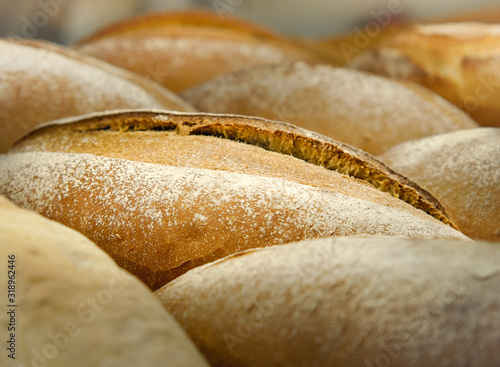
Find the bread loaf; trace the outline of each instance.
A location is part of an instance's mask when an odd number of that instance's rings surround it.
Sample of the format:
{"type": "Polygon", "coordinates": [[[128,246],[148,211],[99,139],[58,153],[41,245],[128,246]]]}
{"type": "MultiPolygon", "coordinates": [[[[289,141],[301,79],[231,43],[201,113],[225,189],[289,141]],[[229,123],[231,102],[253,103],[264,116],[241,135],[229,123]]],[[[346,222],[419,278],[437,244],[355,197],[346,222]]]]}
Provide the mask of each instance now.
{"type": "Polygon", "coordinates": [[[490,6],[490,7],[466,11],[440,17],[441,18],[434,19],[434,23],[441,22],[471,22],[490,23],[494,24],[496,23],[500,23],[500,6],[490,6]]]}
{"type": "MultiPolygon", "coordinates": [[[[355,27],[352,31],[338,35],[330,35],[315,39],[302,37],[298,39],[303,46],[309,48],[322,55],[327,62],[335,66],[345,66],[357,56],[362,53],[372,48],[376,48],[383,42],[385,38],[392,37],[404,30],[411,28],[416,23],[402,19],[395,19],[397,14],[393,14],[384,19],[376,17],[368,21],[366,24],[355,27]]],[[[428,19],[420,19],[419,22],[423,24],[442,23],[472,22],[489,23],[500,23],[500,7],[490,7],[490,8],[445,15],[428,19]]]]}
{"type": "Polygon", "coordinates": [[[56,119],[99,111],[134,108],[158,108],[182,111],[195,111],[191,106],[172,93],[156,83],[83,54],[71,49],[46,42],[33,40],[18,40],[2,39],[0,43],[0,112],[0,127],[2,131],[0,138],[0,152],[6,152],[17,139],[40,123],[56,119]]]}
{"type": "Polygon", "coordinates": [[[80,231],[98,244],[120,264],[155,289],[195,266],[250,248],[334,235],[379,234],[418,237],[445,237],[466,239],[447,217],[446,212],[432,196],[362,151],[292,125],[242,116],[132,111],[97,115],[46,125],[23,139],[10,154],[0,157],[0,191],[15,202],[80,231]]]}
{"type": "Polygon", "coordinates": [[[487,126],[500,126],[499,117],[500,111],[500,25],[475,23],[447,23],[443,24],[434,24],[416,25],[384,39],[378,46],[362,53],[348,64],[350,67],[395,78],[417,82],[439,94],[449,101],[461,108],[481,124],[487,126]]]}
{"type": "Polygon", "coordinates": [[[458,366],[479,367],[500,365],[500,298],[497,291],[500,286],[499,244],[456,241],[393,238],[346,238],[338,237],[246,251],[190,271],[156,292],[166,307],[179,321],[214,367],[232,366],[253,367],[288,366],[292,367],[353,366],[458,366]]]}
{"type": "Polygon", "coordinates": [[[322,58],[314,52],[302,47],[287,37],[273,32],[263,27],[229,16],[219,17],[215,12],[193,11],[149,14],[143,15],[114,24],[76,43],[73,47],[88,54],[157,81],[173,91],[178,92],[207,80],[218,74],[255,65],[291,61],[321,62],[322,58]]]}
{"type": "Polygon", "coordinates": [[[394,147],[382,155],[381,159],[394,169],[420,185],[430,192],[444,204],[451,217],[463,232],[472,238],[500,242],[500,128],[478,128],[433,136],[400,144],[394,147]]]}
{"type": "Polygon", "coordinates": [[[401,142],[435,134],[480,126],[460,110],[426,89],[410,83],[403,84],[383,78],[347,69],[330,67],[325,65],[309,66],[303,63],[288,63],[277,65],[264,65],[220,75],[206,82],[185,91],[182,96],[201,111],[219,113],[230,113],[261,117],[289,122],[355,146],[373,154],[380,154],[392,146],[401,142]]]}
{"type": "Polygon", "coordinates": [[[0,247],[2,279],[0,288],[3,299],[0,322],[3,344],[2,367],[33,366],[76,367],[99,366],[156,366],[163,365],[183,367],[208,366],[205,360],[175,320],[164,309],[147,287],[134,277],[117,266],[112,259],[81,234],[38,215],[18,208],[3,197],[0,197],[0,247]]]}

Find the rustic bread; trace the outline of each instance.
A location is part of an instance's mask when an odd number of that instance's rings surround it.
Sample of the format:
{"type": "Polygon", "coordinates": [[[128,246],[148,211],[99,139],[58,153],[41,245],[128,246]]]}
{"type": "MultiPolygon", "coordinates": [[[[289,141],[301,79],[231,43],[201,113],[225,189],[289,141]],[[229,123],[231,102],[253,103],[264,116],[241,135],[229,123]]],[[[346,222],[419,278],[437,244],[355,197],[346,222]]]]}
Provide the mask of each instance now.
{"type": "Polygon", "coordinates": [[[147,287],[134,277],[118,267],[111,258],[81,234],[37,214],[20,209],[0,196],[0,247],[2,279],[0,288],[4,303],[0,317],[3,345],[7,342],[8,352],[2,347],[2,366],[71,366],[75,367],[100,366],[158,366],[163,365],[185,367],[208,365],[176,321],[168,314],[147,287]]]}
{"type": "MultiPolygon", "coordinates": [[[[324,56],[325,61],[335,66],[345,66],[357,56],[363,52],[379,46],[385,38],[392,37],[402,31],[410,28],[414,26],[415,22],[402,19],[394,22],[395,13],[391,16],[382,18],[381,17],[372,19],[363,26],[356,26],[353,31],[338,35],[330,35],[319,38],[310,38],[302,37],[297,39],[303,46],[311,49],[324,56]]],[[[500,23],[500,7],[496,6],[490,8],[472,11],[462,12],[429,19],[421,19],[418,23],[447,23],[468,22],[493,23],[500,23]]]]}
{"type": "Polygon", "coordinates": [[[438,202],[426,192],[362,151],[292,125],[242,116],[131,111],[97,115],[56,123],[39,129],[18,143],[11,154],[0,157],[0,191],[15,202],[80,231],[93,240],[123,266],[155,289],[195,266],[250,248],[335,235],[378,234],[418,237],[445,237],[466,239],[454,226],[438,202]]]}
{"type": "Polygon", "coordinates": [[[481,124],[487,126],[500,126],[498,117],[500,113],[500,91],[499,87],[500,73],[500,24],[464,23],[444,23],[436,24],[415,25],[383,40],[378,46],[362,53],[348,64],[349,67],[400,79],[414,81],[432,90],[465,111],[481,124]]]}
{"type": "Polygon", "coordinates": [[[464,113],[437,95],[420,86],[408,83],[403,84],[387,79],[352,70],[332,67],[324,65],[312,66],[302,63],[288,63],[276,65],[265,65],[223,74],[185,91],[182,95],[185,99],[201,111],[219,113],[230,113],[261,117],[289,122],[355,146],[373,154],[380,154],[392,146],[405,141],[427,136],[462,129],[480,126],[464,113]]]}
{"type": "Polygon", "coordinates": [[[404,143],[394,147],[381,156],[382,160],[394,169],[416,182],[430,192],[443,203],[451,217],[463,232],[472,238],[500,242],[500,128],[480,128],[443,134],[404,143]]]}
{"type": "Polygon", "coordinates": [[[0,39],[0,119],[0,127],[2,131],[0,138],[0,152],[4,152],[21,136],[39,124],[51,120],[105,110],[137,108],[158,108],[182,111],[194,111],[194,108],[174,94],[154,82],[108,64],[71,49],[42,41],[28,40],[0,39]]]}
{"type": "Polygon", "coordinates": [[[356,57],[367,50],[374,48],[386,38],[398,33],[403,29],[411,26],[411,23],[400,23],[390,24],[384,27],[379,24],[378,30],[374,32],[372,28],[368,27],[358,27],[351,31],[343,34],[323,37],[316,39],[298,39],[302,43],[304,47],[308,47],[313,50],[322,55],[331,65],[339,67],[344,67],[356,57]]]}
{"type": "Polygon", "coordinates": [[[156,292],[166,307],[178,320],[213,366],[269,367],[274,366],[307,367],[340,366],[460,366],[479,367],[500,365],[500,299],[498,292],[500,285],[499,244],[456,241],[393,238],[344,238],[338,237],[246,251],[190,271],[156,292]]]}
{"type": "Polygon", "coordinates": [[[495,6],[473,10],[459,12],[454,14],[448,15],[433,19],[433,23],[444,22],[471,22],[490,23],[494,24],[496,23],[500,23],[500,6],[495,6]]]}
{"type": "Polygon", "coordinates": [[[206,11],[192,10],[191,11],[147,14],[138,16],[112,25],[75,44],[75,48],[105,61],[153,79],[175,92],[179,92],[187,88],[205,81],[221,73],[260,64],[292,61],[321,62],[322,58],[314,52],[300,46],[295,41],[267,29],[233,17],[225,16],[221,19],[216,13],[206,11]]]}

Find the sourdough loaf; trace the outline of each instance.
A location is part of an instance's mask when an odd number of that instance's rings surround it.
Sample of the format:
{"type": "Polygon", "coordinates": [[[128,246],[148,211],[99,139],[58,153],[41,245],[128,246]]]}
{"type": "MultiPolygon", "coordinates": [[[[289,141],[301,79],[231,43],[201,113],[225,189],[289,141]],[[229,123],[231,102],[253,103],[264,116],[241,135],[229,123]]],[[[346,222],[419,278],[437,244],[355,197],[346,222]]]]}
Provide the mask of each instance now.
{"type": "Polygon", "coordinates": [[[51,124],[37,130],[18,143],[11,153],[0,157],[0,191],[17,203],[78,230],[96,242],[119,263],[153,288],[157,288],[193,267],[244,249],[334,235],[379,234],[418,237],[445,237],[466,239],[448,218],[446,212],[432,196],[414,184],[395,173],[371,156],[355,148],[292,125],[243,116],[130,111],[90,116],[51,124]]]}
{"type": "Polygon", "coordinates": [[[43,41],[29,40],[0,39],[0,112],[0,127],[2,131],[0,138],[0,152],[5,152],[17,139],[40,123],[56,119],[98,111],[135,108],[158,108],[182,111],[195,111],[192,107],[177,96],[154,82],[113,66],[74,50],[43,41]]]}
{"type": "Polygon", "coordinates": [[[458,366],[479,367],[500,365],[500,298],[497,291],[500,286],[499,244],[456,241],[393,238],[346,238],[338,237],[246,251],[190,271],[156,292],[166,307],[179,321],[213,366],[269,367],[274,366],[309,367],[394,366],[458,366]]]}
{"type": "Polygon", "coordinates": [[[183,367],[209,366],[178,324],[143,283],[116,265],[111,258],[81,234],[62,225],[44,218],[37,214],[20,209],[0,196],[0,247],[2,279],[0,290],[5,302],[0,317],[1,332],[4,348],[7,342],[8,353],[3,347],[2,366],[11,367],[28,366],[81,367],[156,366],[163,365],[183,367]]]}
{"type": "Polygon", "coordinates": [[[433,136],[400,144],[381,155],[381,159],[391,167],[420,185],[430,192],[443,203],[451,217],[464,233],[475,239],[500,242],[500,128],[478,128],[433,136]]]}
{"type": "Polygon", "coordinates": [[[314,52],[300,46],[294,41],[260,26],[229,16],[220,17],[214,12],[191,10],[192,11],[146,14],[114,24],[95,33],[75,44],[75,48],[110,63],[135,72],[155,80],[173,91],[178,92],[207,80],[221,73],[261,64],[291,61],[321,62],[322,58],[314,52]]]}
{"type": "Polygon", "coordinates": [[[201,111],[219,113],[230,113],[261,117],[289,122],[355,146],[373,154],[380,154],[392,146],[401,142],[427,136],[461,129],[478,127],[479,125],[459,109],[428,90],[412,83],[402,83],[352,70],[332,67],[324,65],[312,66],[302,63],[289,63],[276,65],[265,65],[223,74],[183,92],[182,96],[201,111]]]}
{"type": "Polygon", "coordinates": [[[415,25],[383,40],[378,46],[362,53],[347,65],[350,67],[395,78],[417,82],[439,94],[449,101],[461,108],[481,124],[487,126],[499,126],[500,100],[500,24],[465,23],[443,23],[415,25]]]}

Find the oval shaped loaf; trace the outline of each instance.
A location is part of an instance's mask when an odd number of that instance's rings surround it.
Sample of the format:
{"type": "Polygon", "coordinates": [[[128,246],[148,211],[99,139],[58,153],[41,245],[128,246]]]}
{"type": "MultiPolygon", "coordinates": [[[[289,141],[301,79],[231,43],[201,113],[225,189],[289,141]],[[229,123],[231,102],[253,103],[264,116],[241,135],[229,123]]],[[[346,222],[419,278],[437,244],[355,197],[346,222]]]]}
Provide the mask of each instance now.
{"type": "Polygon", "coordinates": [[[13,338],[13,358],[3,357],[2,366],[87,366],[154,366],[165,365],[182,367],[208,366],[205,360],[172,316],[168,314],[149,289],[137,279],[118,267],[111,258],[81,234],[60,224],[19,208],[0,195],[0,253],[2,260],[0,267],[3,277],[0,287],[1,293],[9,304],[0,315],[0,324],[5,341],[13,338]]]}
{"type": "Polygon", "coordinates": [[[499,244],[454,241],[392,238],[346,238],[338,237],[246,251],[192,270],[155,292],[166,307],[179,321],[213,366],[269,367],[274,366],[313,367],[332,366],[467,366],[472,367],[495,366],[500,365],[500,298],[497,291],[500,286],[499,244]]]}
{"type": "Polygon", "coordinates": [[[487,126],[500,126],[499,117],[500,111],[500,24],[465,23],[436,24],[415,25],[384,39],[380,44],[355,58],[347,66],[400,79],[414,81],[432,90],[462,109],[482,125],[487,126]]]}
{"type": "Polygon", "coordinates": [[[79,50],[110,63],[132,71],[155,80],[173,91],[178,92],[207,80],[221,73],[260,64],[291,61],[322,62],[321,57],[299,45],[285,36],[237,18],[225,16],[221,19],[217,13],[196,10],[194,11],[146,14],[114,24],[78,42],[74,47],[79,50]]]}
{"type": "Polygon", "coordinates": [[[380,154],[392,146],[405,141],[435,134],[480,126],[463,112],[433,93],[417,85],[403,84],[383,78],[347,69],[329,67],[325,65],[309,66],[303,63],[289,63],[277,65],[266,65],[224,74],[185,91],[182,96],[201,111],[219,113],[230,113],[260,117],[289,122],[355,146],[373,154],[380,154]]]}
{"type": "Polygon", "coordinates": [[[171,92],[154,82],[108,64],[71,49],[42,41],[3,39],[0,43],[0,67],[2,71],[0,75],[0,126],[2,130],[0,137],[0,152],[6,152],[17,139],[40,123],[70,116],[76,116],[92,112],[119,109],[142,108],[158,108],[182,111],[196,111],[193,107],[171,92]]]}
{"type": "Polygon", "coordinates": [[[433,197],[362,151],[292,125],[242,116],[132,111],[92,116],[48,125],[27,136],[11,153],[0,158],[0,191],[17,203],[78,230],[96,242],[119,263],[153,288],[157,288],[193,267],[249,248],[333,235],[378,234],[429,237],[467,238],[459,232],[433,197]]]}
{"type": "Polygon", "coordinates": [[[400,144],[381,155],[381,159],[390,166],[426,189],[442,202],[449,212],[450,216],[463,232],[471,238],[492,241],[500,241],[500,128],[478,128],[433,136],[400,144]]]}

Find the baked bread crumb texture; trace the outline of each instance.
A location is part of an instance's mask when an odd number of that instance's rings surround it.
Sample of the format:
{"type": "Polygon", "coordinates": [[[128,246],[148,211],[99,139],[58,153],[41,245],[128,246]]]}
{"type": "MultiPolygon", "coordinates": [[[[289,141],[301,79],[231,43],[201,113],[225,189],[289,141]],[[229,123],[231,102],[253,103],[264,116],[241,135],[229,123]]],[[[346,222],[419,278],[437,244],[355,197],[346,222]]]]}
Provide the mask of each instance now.
{"type": "Polygon", "coordinates": [[[1,335],[7,346],[2,352],[2,366],[288,366],[500,366],[500,19],[478,12],[431,21],[384,26],[359,47],[359,32],[313,39],[282,34],[262,25],[210,11],[191,11],[143,14],[105,27],[68,47],[40,40],[0,39],[0,211],[1,295],[8,304],[0,314],[1,335]]]}

